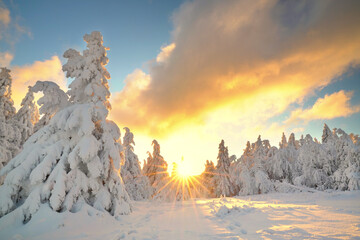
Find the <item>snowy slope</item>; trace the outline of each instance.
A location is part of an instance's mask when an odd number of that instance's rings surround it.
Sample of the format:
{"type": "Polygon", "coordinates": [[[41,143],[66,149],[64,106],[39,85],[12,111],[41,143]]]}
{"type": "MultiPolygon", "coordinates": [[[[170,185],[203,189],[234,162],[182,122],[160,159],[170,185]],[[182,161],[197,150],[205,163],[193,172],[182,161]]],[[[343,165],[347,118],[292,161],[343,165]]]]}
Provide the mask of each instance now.
{"type": "Polygon", "coordinates": [[[43,205],[33,217],[31,221],[24,225],[18,219],[19,210],[14,211],[0,219],[0,239],[54,239],[107,239],[111,240],[126,239],[262,239],[360,239],[360,191],[352,192],[304,192],[287,194],[277,193],[234,198],[200,199],[193,201],[170,203],[148,201],[134,203],[134,210],[132,214],[122,216],[117,220],[108,214],[86,206],[76,213],[65,212],[57,213],[51,210],[47,205],[43,205]]]}

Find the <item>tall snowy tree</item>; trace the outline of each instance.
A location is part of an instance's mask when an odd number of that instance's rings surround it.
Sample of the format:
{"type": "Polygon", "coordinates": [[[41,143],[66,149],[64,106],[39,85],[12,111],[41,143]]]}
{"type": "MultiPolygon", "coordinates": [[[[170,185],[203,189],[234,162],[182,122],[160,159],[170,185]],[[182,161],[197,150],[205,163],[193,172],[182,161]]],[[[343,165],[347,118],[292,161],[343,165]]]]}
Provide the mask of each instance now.
{"type": "Polygon", "coordinates": [[[230,179],[229,170],[231,162],[231,159],[229,158],[228,149],[224,144],[224,140],[223,139],[219,145],[219,147],[218,160],[215,172],[215,176],[213,177],[214,185],[215,189],[214,189],[216,197],[225,196],[230,196],[234,195],[235,191],[235,190],[232,183],[230,179]]]}
{"type": "Polygon", "coordinates": [[[6,120],[10,120],[8,119],[12,118],[16,111],[14,105],[13,101],[11,97],[12,93],[12,79],[10,74],[10,70],[6,68],[1,68],[0,77],[0,109],[1,113],[0,117],[5,119],[6,120]]]}
{"type": "Polygon", "coordinates": [[[327,143],[329,139],[330,138],[332,137],[332,133],[330,129],[327,124],[324,124],[323,132],[322,137],[322,143],[327,143]]]}
{"type": "Polygon", "coordinates": [[[241,157],[235,164],[231,165],[231,170],[230,168],[232,182],[234,183],[237,192],[241,195],[257,194],[270,192],[274,190],[274,186],[270,179],[266,170],[266,167],[268,163],[269,156],[273,157],[275,153],[268,140],[261,141],[261,136],[259,136],[256,142],[252,144],[251,150],[249,150],[250,143],[248,143],[243,155],[241,157]]]}
{"type": "Polygon", "coordinates": [[[335,160],[336,170],[333,175],[334,183],[333,188],[341,190],[360,190],[360,147],[357,145],[355,145],[350,136],[341,129],[336,129],[337,138],[333,143],[332,147],[336,149],[336,156],[335,160]]]}
{"type": "MultiPolygon", "coordinates": [[[[201,175],[201,184],[202,182],[204,189],[205,187],[205,191],[201,191],[205,193],[205,196],[211,197],[215,197],[214,188],[214,183],[213,178],[215,175],[215,166],[213,162],[213,161],[206,160],[205,166],[205,170],[204,171],[201,175]]],[[[200,187],[199,191],[203,190],[201,186],[200,187]]]]}
{"type": "Polygon", "coordinates": [[[14,116],[14,123],[18,128],[21,133],[21,137],[20,146],[21,148],[24,143],[34,132],[34,125],[38,122],[39,118],[39,112],[34,100],[34,95],[31,87],[29,87],[28,91],[21,103],[21,107],[18,111],[14,116]]]}
{"type": "Polygon", "coordinates": [[[287,146],[287,142],[286,137],[284,131],[282,134],[281,142],[279,144],[280,149],[285,148],[287,146]]]}
{"type": "Polygon", "coordinates": [[[296,167],[300,173],[299,176],[294,177],[294,183],[299,186],[304,185],[308,187],[315,188],[319,190],[323,190],[329,188],[331,183],[330,182],[331,169],[329,164],[329,160],[327,157],[326,152],[321,144],[315,142],[308,133],[305,138],[305,142],[299,152],[299,156],[297,160],[296,167]]]}
{"type": "Polygon", "coordinates": [[[151,156],[150,152],[146,163],[144,165],[143,171],[144,175],[148,176],[151,185],[154,189],[154,198],[159,199],[167,199],[172,196],[170,196],[169,188],[170,180],[169,175],[167,170],[168,168],[168,164],[160,154],[160,147],[159,143],[155,140],[152,141],[153,149],[153,153],[151,156]]]}
{"type": "Polygon", "coordinates": [[[125,134],[123,138],[124,155],[125,159],[124,165],[121,168],[121,175],[123,179],[126,189],[131,199],[138,201],[139,200],[149,199],[152,194],[152,189],[149,182],[148,178],[142,174],[142,173],[138,157],[134,152],[134,148],[133,145],[135,145],[133,132],[131,132],[129,128],[125,127],[125,134]]]}
{"type": "Polygon", "coordinates": [[[267,161],[267,168],[271,179],[276,180],[285,181],[289,183],[292,183],[294,167],[298,156],[297,145],[295,140],[295,136],[292,132],[287,143],[284,133],[283,132],[282,138],[282,142],[280,144],[280,149],[275,152],[274,156],[267,161]]]}
{"type": "Polygon", "coordinates": [[[83,204],[88,204],[101,211],[106,211],[115,216],[131,213],[130,198],[126,191],[120,175],[120,164],[123,160],[121,155],[122,147],[118,142],[120,131],[115,123],[106,119],[110,108],[109,100],[109,93],[107,81],[110,77],[104,66],[108,63],[102,36],[99,31],[83,36],[88,48],[82,54],[72,49],[65,52],[64,57],[68,59],[67,63],[63,66],[63,70],[67,72],[67,76],[74,78],[70,88],[71,105],[56,113],[47,125],[32,135],[24,145],[24,149],[1,170],[0,174],[7,174],[4,185],[0,187],[0,215],[4,215],[20,206],[26,222],[37,211],[42,203],[48,203],[54,211],[75,211],[83,204]]]}
{"type": "Polygon", "coordinates": [[[31,88],[34,93],[43,92],[43,97],[39,98],[37,102],[40,107],[39,111],[42,116],[40,120],[35,124],[34,128],[34,132],[38,131],[39,129],[48,124],[50,120],[55,114],[55,113],[69,105],[68,96],[56,83],[48,81],[37,81],[35,85],[31,88]]]}
{"type": "MultiPolygon", "coordinates": [[[[18,153],[21,139],[21,135],[19,130],[15,124],[13,124],[13,118],[16,112],[13,101],[11,97],[11,92],[12,80],[10,74],[10,70],[6,68],[1,68],[0,77],[0,171],[7,163],[11,159],[18,153]]],[[[1,185],[5,177],[0,177],[0,183],[1,185]]]]}

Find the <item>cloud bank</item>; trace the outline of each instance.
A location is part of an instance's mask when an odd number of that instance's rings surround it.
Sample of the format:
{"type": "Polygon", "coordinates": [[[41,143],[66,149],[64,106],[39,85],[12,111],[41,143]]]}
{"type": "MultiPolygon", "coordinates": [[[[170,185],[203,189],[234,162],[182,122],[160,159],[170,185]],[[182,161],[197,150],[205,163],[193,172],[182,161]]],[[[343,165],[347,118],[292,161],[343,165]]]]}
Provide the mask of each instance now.
{"type": "Polygon", "coordinates": [[[139,69],[127,77],[125,89],[112,97],[112,116],[119,124],[128,126],[133,129],[157,136],[166,134],[186,124],[207,124],[215,119],[223,123],[235,119],[246,121],[243,114],[254,118],[261,126],[265,123],[258,118],[264,117],[268,118],[284,112],[291,103],[301,102],[303,98],[315,90],[327,85],[337,76],[341,75],[349,66],[359,64],[360,56],[360,31],[358,25],[360,21],[360,1],[239,1],[235,0],[221,1],[195,1],[184,3],[173,16],[174,28],[171,47],[164,47],[155,62],[150,67],[148,76],[139,69]],[[214,116],[215,112],[220,112],[225,107],[231,114],[214,116]]]}

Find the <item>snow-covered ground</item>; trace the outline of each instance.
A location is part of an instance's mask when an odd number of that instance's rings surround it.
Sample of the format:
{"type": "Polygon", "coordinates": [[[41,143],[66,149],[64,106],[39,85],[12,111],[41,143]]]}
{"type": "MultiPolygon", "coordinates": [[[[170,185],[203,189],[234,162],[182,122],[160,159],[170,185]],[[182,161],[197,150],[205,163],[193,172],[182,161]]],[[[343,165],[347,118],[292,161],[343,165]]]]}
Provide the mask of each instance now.
{"type": "Polygon", "coordinates": [[[168,203],[150,201],[134,203],[134,210],[131,215],[123,216],[118,220],[106,213],[100,212],[88,206],[75,213],[66,212],[58,213],[51,210],[47,205],[43,205],[33,217],[31,221],[24,225],[19,218],[19,209],[5,216],[0,219],[0,239],[53,239],[105,239],[109,240],[128,239],[360,239],[360,191],[352,192],[321,192],[279,193],[231,198],[209,199],[198,199],[191,201],[168,203]]]}

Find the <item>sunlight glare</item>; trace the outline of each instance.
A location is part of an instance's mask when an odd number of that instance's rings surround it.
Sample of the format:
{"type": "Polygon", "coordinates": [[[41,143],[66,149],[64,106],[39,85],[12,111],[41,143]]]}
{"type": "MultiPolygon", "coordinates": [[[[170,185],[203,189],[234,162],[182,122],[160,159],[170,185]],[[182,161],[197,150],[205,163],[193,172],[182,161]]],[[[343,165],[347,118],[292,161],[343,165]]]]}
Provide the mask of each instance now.
{"type": "Polygon", "coordinates": [[[186,178],[190,177],[190,176],[194,175],[194,173],[191,167],[187,162],[181,161],[180,165],[179,163],[178,165],[177,172],[179,176],[179,177],[186,178]]]}

